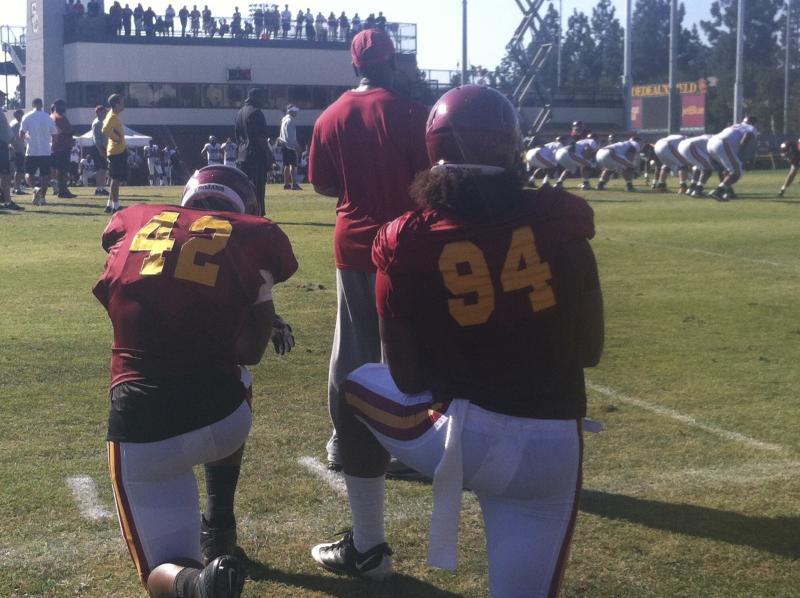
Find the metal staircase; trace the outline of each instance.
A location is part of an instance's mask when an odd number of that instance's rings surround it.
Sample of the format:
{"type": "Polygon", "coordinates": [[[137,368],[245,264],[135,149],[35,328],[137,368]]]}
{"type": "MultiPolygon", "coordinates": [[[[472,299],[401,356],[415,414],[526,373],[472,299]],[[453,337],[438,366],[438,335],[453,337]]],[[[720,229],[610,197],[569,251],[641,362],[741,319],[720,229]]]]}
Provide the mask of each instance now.
{"type": "Polygon", "coordinates": [[[7,26],[0,26],[0,46],[2,50],[9,58],[21,77],[25,77],[25,69],[26,49],[24,32],[24,28],[7,26]]]}
{"type": "Polygon", "coordinates": [[[539,12],[545,0],[515,0],[523,16],[521,21],[506,48],[520,69],[521,77],[511,96],[517,106],[521,107],[529,95],[533,93],[540,103],[542,107],[530,128],[537,133],[551,119],[551,98],[548,90],[542,87],[537,80],[538,75],[545,64],[557,40],[553,39],[550,33],[544,29],[542,19],[539,12]],[[526,50],[530,45],[534,50],[531,60],[526,50]]]}

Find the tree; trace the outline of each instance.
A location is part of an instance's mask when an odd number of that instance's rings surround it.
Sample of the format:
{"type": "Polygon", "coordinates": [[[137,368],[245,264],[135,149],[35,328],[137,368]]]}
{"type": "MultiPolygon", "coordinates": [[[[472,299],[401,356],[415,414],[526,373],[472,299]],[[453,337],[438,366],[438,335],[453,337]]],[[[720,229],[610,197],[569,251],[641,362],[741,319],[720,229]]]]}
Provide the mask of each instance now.
{"type": "Polygon", "coordinates": [[[590,22],[586,14],[575,9],[568,19],[566,34],[564,38],[562,56],[563,71],[562,80],[565,87],[577,88],[594,86],[597,82],[598,78],[594,68],[596,48],[594,39],[592,38],[590,22]]]}
{"type": "Polygon", "coordinates": [[[619,86],[623,68],[623,56],[624,32],[619,20],[615,15],[615,9],[610,0],[600,0],[592,11],[591,23],[592,35],[596,48],[592,69],[599,85],[605,87],[614,87],[619,86]]]}

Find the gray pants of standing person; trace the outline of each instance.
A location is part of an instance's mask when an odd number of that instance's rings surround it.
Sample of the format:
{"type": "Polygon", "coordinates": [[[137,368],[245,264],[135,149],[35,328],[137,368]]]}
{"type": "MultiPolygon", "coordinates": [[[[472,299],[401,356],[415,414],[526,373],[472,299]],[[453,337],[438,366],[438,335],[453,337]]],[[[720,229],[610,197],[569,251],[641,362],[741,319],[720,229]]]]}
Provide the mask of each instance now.
{"type": "Polygon", "coordinates": [[[383,362],[383,359],[375,297],[375,273],[336,269],[337,293],[337,315],[329,370],[328,389],[328,404],[334,428],[333,434],[327,444],[328,461],[330,465],[341,465],[338,450],[338,442],[335,427],[341,399],[339,393],[340,386],[351,372],[366,363],[383,362]]]}

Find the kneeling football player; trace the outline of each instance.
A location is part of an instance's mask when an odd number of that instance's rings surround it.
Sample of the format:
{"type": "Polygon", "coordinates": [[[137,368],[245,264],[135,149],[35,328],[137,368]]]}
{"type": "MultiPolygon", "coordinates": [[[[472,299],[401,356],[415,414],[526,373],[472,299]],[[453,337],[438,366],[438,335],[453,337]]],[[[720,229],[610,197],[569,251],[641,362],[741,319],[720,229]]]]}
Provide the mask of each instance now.
{"type": "Polygon", "coordinates": [[[557,596],[574,525],[581,487],[582,419],[586,412],[583,368],[595,365],[601,356],[603,333],[602,300],[596,264],[588,239],[594,235],[593,211],[584,200],[557,188],[523,189],[518,167],[520,136],[515,108],[500,92],[482,86],[468,85],[449,91],[435,105],[428,119],[426,141],[433,168],[419,175],[411,189],[420,207],[383,226],[373,244],[373,260],[377,267],[376,298],[387,364],[366,364],[352,373],[343,386],[343,406],[337,426],[353,526],[340,541],[314,546],[311,557],[329,571],[382,580],[392,574],[392,553],[384,533],[384,472],[390,454],[433,478],[433,504],[428,562],[452,570],[456,565],[460,506],[463,487],[471,488],[480,500],[487,537],[490,595],[557,596]]]}
{"type": "Polygon", "coordinates": [[[237,598],[246,579],[242,564],[237,557],[234,499],[243,449],[251,424],[251,381],[245,365],[258,364],[271,337],[277,352],[285,352],[293,343],[290,328],[275,315],[271,288],[293,275],[298,266],[286,235],[272,221],[256,216],[258,208],[254,189],[244,173],[232,167],[217,165],[200,169],[187,183],[180,205],[135,205],[114,215],[103,233],[102,246],[109,253],[104,271],[92,291],[107,310],[113,326],[112,375],[108,429],[108,460],[120,528],[140,577],[151,597],[210,598],[237,598]],[[192,467],[204,463],[208,498],[205,514],[201,517],[197,483],[192,467]]]}

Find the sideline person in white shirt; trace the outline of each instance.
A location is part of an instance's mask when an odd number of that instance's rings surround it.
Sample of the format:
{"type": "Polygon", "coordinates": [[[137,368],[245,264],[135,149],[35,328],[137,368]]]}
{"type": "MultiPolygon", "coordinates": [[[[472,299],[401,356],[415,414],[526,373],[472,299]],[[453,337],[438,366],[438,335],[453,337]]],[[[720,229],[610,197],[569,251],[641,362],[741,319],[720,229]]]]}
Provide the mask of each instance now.
{"type": "Polygon", "coordinates": [[[26,152],[25,169],[28,185],[33,188],[34,195],[33,200],[33,205],[45,205],[50,176],[51,148],[52,137],[58,132],[55,123],[48,114],[43,111],[43,100],[37,97],[32,103],[33,109],[22,118],[20,129],[20,134],[26,141],[26,152]]]}
{"type": "Polygon", "coordinates": [[[296,179],[298,159],[300,151],[300,146],[297,139],[296,128],[294,120],[299,112],[299,107],[290,104],[287,108],[286,115],[282,118],[278,144],[282,149],[283,159],[284,189],[302,190],[296,179]]]}

